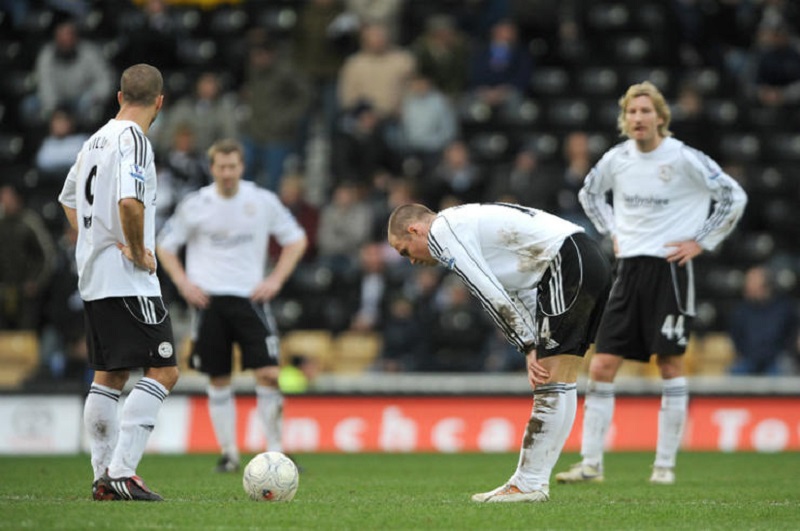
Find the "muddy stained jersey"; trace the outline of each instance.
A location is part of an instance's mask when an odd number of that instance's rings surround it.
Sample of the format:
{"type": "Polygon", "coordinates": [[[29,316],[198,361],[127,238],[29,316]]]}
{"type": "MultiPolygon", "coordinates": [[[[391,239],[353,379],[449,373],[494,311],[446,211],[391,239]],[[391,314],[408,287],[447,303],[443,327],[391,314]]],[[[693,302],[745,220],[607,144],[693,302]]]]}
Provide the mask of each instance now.
{"type": "Polygon", "coordinates": [[[512,204],[496,203],[492,204],[469,204],[446,209],[440,212],[432,223],[428,237],[428,246],[432,256],[462,279],[512,344],[522,351],[536,341],[536,328],[533,318],[536,308],[536,288],[568,237],[584,231],[581,227],[544,211],[512,204]]]}
{"type": "Polygon", "coordinates": [[[628,140],[610,149],[590,172],[579,194],[579,198],[587,214],[601,233],[616,236],[619,251],[617,257],[647,256],[664,257],[671,251],[664,244],[695,239],[704,249],[712,250],[732,231],[743,212],[747,199],[746,194],[735,180],[724,172],[717,163],[703,153],[671,137],[666,137],[655,150],[645,153],[638,150],[634,140],[628,140]],[[613,207],[606,201],[606,193],[613,190],[613,207]]]}
{"type": "Polygon", "coordinates": [[[156,174],[151,145],[139,125],[131,121],[112,119],[85,142],[68,174],[58,201],[66,206],[76,209],[79,229],[76,253],[81,297],[87,301],[113,297],[136,296],[160,296],[161,292],[157,276],[134,266],[117,247],[117,242],[126,243],[119,214],[119,202],[126,198],[133,198],[144,204],[144,246],[151,251],[155,250],[156,174]]]}
{"type": "Polygon", "coordinates": [[[294,217],[275,194],[257,186],[253,182],[242,181],[235,196],[227,198],[217,193],[215,184],[211,184],[187,196],[179,205],[158,236],[158,245],[173,253],[177,253],[182,246],[186,245],[186,273],[190,280],[209,294],[249,297],[253,290],[264,277],[270,235],[274,235],[279,244],[283,246],[297,241],[304,237],[305,233],[294,217]]]}

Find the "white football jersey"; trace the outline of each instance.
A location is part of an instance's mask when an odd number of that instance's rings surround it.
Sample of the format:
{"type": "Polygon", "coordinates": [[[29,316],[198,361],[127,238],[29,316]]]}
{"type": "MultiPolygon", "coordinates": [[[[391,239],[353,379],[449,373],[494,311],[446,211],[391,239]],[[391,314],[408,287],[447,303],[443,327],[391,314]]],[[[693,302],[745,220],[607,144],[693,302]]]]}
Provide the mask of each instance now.
{"type": "Polygon", "coordinates": [[[173,253],[177,253],[182,246],[186,246],[186,272],[189,279],[208,294],[248,297],[264,277],[268,254],[269,235],[274,235],[279,244],[285,245],[298,241],[306,235],[294,217],[275,194],[248,181],[242,181],[236,195],[230,198],[219,195],[214,184],[206,186],[186,197],[178,206],[175,212],[158,235],[158,245],[173,253]]]}
{"type": "Polygon", "coordinates": [[[525,345],[534,344],[536,338],[533,320],[535,311],[535,289],[551,262],[556,256],[565,240],[572,234],[583,232],[581,227],[544,211],[513,204],[496,203],[492,204],[468,204],[446,209],[440,212],[431,225],[428,237],[428,247],[433,257],[446,267],[459,275],[512,344],[524,351],[525,345]]]}
{"type": "Polygon", "coordinates": [[[664,244],[695,239],[704,249],[712,250],[732,231],[743,213],[747,200],[746,194],[737,182],[723,171],[717,163],[703,153],[671,137],[666,137],[655,150],[645,153],[638,150],[634,140],[628,140],[610,149],[589,173],[579,194],[580,203],[600,233],[615,235],[618,245],[618,257],[647,256],[664,257],[671,251],[664,244]],[[606,200],[606,191],[613,193],[613,207],[606,200]],[[711,211],[712,199],[716,203],[711,211]]]}
{"type": "Polygon", "coordinates": [[[119,212],[119,202],[125,198],[135,198],[144,204],[144,244],[147,249],[155,250],[155,213],[157,179],[151,145],[139,125],[131,121],[112,119],[85,142],[69,172],[59,198],[60,203],[76,210],[79,228],[76,252],[81,297],[88,301],[111,297],[134,296],[160,296],[161,292],[157,276],[134,266],[117,247],[118,242],[125,243],[119,212]]]}

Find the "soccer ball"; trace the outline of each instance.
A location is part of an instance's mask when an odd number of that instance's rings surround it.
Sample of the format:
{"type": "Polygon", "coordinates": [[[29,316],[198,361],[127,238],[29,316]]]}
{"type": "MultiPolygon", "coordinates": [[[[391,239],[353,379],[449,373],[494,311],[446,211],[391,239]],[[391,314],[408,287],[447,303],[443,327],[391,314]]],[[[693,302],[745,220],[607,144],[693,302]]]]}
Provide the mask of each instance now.
{"type": "Polygon", "coordinates": [[[297,467],[291,459],[281,452],[266,452],[257,455],[248,463],[244,470],[243,477],[243,486],[245,491],[252,500],[259,501],[289,501],[293,499],[297,490],[299,482],[299,475],[297,467]]]}

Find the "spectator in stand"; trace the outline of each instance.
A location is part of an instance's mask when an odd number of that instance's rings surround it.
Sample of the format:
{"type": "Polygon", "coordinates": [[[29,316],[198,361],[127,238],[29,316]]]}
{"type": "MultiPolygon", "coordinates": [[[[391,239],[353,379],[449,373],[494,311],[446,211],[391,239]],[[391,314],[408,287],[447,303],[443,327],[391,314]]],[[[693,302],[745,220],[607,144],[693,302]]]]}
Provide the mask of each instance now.
{"type": "Polygon", "coordinates": [[[50,115],[48,136],[43,141],[36,154],[36,167],[43,179],[49,181],[58,181],[59,187],[63,182],[64,177],[74,161],[75,155],[81,148],[84,141],[88,139],[88,135],[75,132],[75,123],[73,117],[67,109],[57,109],[50,115]]]}
{"type": "Polygon", "coordinates": [[[730,324],[730,335],[735,347],[737,356],[731,370],[733,375],[763,375],[776,376],[790,374],[794,350],[798,340],[798,318],[796,302],[783,294],[778,293],[770,270],[764,266],[754,266],[747,271],[743,288],[743,298],[735,308],[732,314],[730,324]]]}
{"type": "Polygon", "coordinates": [[[400,26],[403,4],[403,0],[345,0],[346,9],[348,13],[355,16],[361,25],[379,24],[386,28],[388,35],[394,42],[398,42],[400,37],[400,26]]]}
{"type": "Polygon", "coordinates": [[[582,227],[587,234],[598,240],[602,239],[595,227],[586,215],[578,199],[578,194],[584,183],[584,178],[591,168],[593,162],[589,144],[589,135],[582,131],[575,131],[566,136],[563,143],[564,171],[557,193],[557,207],[556,211],[559,216],[582,227]]]}
{"type": "Polygon", "coordinates": [[[358,302],[350,324],[350,330],[363,332],[374,331],[383,325],[386,315],[386,295],[389,290],[387,275],[387,264],[383,244],[370,242],[362,246],[359,252],[359,266],[360,278],[358,284],[358,302]]]}
{"type": "Polygon", "coordinates": [[[755,87],[757,100],[762,105],[772,107],[779,107],[800,102],[800,50],[790,29],[783,20],[778,19],[772,22],[763,24],[759,30],[758,37],[759,49],[756,60],[755,87]]]}
{"type": "Polygon", "coordinates": [[[488,341],[494,330],[476,298],[471,297],[467,286],[454,274],[448,274],[443,280],[438,296],[439,302],[436,319],[431,323],[431,355],[421,369],[431,371],[479,372],[484,368],[487,351],[488,341]]]}
{"type": "Polygon", "coordinates": [[[338,91],[339,103],[342,108],[353,108],[362,101],[368,102],[375,110],[380,119],[396,119],[399,113],[406,84],[414,69],[414,58],[409,52],[392,46],[386,27],[380,24],[366,24],[361,33],[361,47],[359,51],[348,58],[340,71],[338,91]]]}
{"type": "Polygon", "coordinates": [[[388,304],[388,313],[382,328],[383,343],[380,358],[377,362],[376,368],[385,372],[403,372],[415,370],[420,362],[429,358],[428,334],[426,329],[430,324],[421,322],[414,315],[414,302],[403,296],[395,296],[388,304]]]}
{"type": "Polygon", "coordinates": [[[395,170],[397,166],[392,152],[387,144],[384,126],[373,106],[367,102],[361,102],[343,116],[341,124],[334,137],[331,161],[334,179],[336,183],[346,180],[353,181],[369,189],[377,173],[395,170]]]}
{"type": "Polygon", "coordinates": [[[219,75],[211,70],[200,74],[196,81],[194,93],[181,98],[165,112],[162,123],[157,132],[157,148],[163,153],[170,149],[176,136],[177,128],[188,127],[193,135],[194,148],[202,154],[219,138],[238,138],[238,125],[236,119],[236,101],[234,95],[223,93],[219,75]]]}
{"type": "Polygon", "coordinates": [[[458,123],[456,114],[450,102],[431,82],[425,75],[417,73],[412,78],[403,101],[400,119],[401,139],[401,152],[421,159],[423,173],[427,172],[438,162],[445,147],[455,140],[458,133],[458,123]]]}
{"type": "MultiPolygon", "coordinates": [[[[293,35],[293,59],[298,68],[310,81],[315,90],[314,99],[307,120],[306,129],[310,128],[315,117],[321,113],[322,122],[325,127],[325,132],[328,136],[332,134],[338,109],[336,98],[336,86],[338,74],[344,61],[345,49],[337,42],[336,35],[332,30],[332,24],[345,10],[340,0],[312,0],[300,9],[293,35]]],[[[304,134],[308,137],[309,132],[305,130],[304,134]]]]}
{"type": "MultiPolygon", "coordinates": [[[[194,128],[187,124],[181,124],[173,130],[171,143],[163,162],[162,167],[171,173],[171,182],[173,189],[175,203],[179,202],[189,193],[195,191],[208,184],[212,181],[208,166],[207,160],[196,144],[194,128]]],[[[161,199],[159,195],[159,204],[161,199]]]]}
{"type": "Polygon", "coordinates": [[[471,155],[467,146],[463,141],[455,140],[445,149],[442,161],[434,170],[429,177],[423,176],[423,180],[420,184],[422,197],[427,203],[438,207],[446,196],[452,196],[460,203],[479,202],[483,199],[485,180],[481,168],[472,162],[471,155]]]}
{"type": "Polygon", "coordinates": [[[22,111],[24,120],[30,124],[36,125],[46,120],[55,109],[61,107],[69,109],[82,124],[89,125],[101,120],[104,108],[111,100],[114,93],[114,82],[112,68],[96,45],[80,39],[77,26],[74,21],[67,20],[58,24],[55,28],[52,42],[46,44],[40,51],[37,57],[35,71],[37,82],[37,92],[23,100],[22,111]]]}
{"type": "Polygon", "coordinates": [[[527,90],[532,71],[532,58],[526,48],[518,42],[516,25],[509,20],[501,20],[492,26],[489,43],[478,49],[471,59],[470,93],[467,98],[468,107],[478,104],[486,105],[494,112],[498,112],[503,119],[514,120],[527,90]]]}
{"type": "Polygon", "coordinates": [[[554,212],[557,180],[553,178],[553,173],[541,166],[536,152],[533,148],[525,146],[517,152],[512,163],[500,165],[493,174],[489,196],[493,200],[506,196],[515,197],[515,202],[528,206],[554,212]]]}
{"type": "Polygon", "coordinates": [[[459,100],[467,86],[469,70],[469,53],[465,37],[457,29],[452,17],[445,15],[436,15],[426,21],[425,32],[417,38],[411,46],[416,62],[418,71],[431,80],[434,84],[454,101],[459,100]]]}
{"type": "MultiPolygon", "coordinates": [[[[295,174],[289,174],[282,180],[279,192],[279,199],[294,217],[306,233],[307,246],[301,262],[310,262],[315,259],[317,251],[317,235],[319,228],[320,211],[317,207],[307,201],[305,194],[305,184],[302,176],[295,174]]],[[[273,237],[270,241],[269,256],[279,256],[280,250],[277,242],[273,237]]]]}
{"type": "Polygon", "coordinates": [[[167,70],[180,67],[178,55],[178,48],[180,40],[184,37],[180,25],[175,23],[166,0],[146,0],[141,3],[141,13],[127,15],[121,22],[122,30],[122,47],[119,64],[134,64],[146,62],[162,70],[167,70]]]}
{"type": "Polygon", "coordinates": [[[355,183],[346,181],[337,185],[333,192],[331,202],[323,207],[321,213],[317,245],[319,260],[337,274],[350,274],[357,269],[357,259],[360,247],[367,242],[372,232],[373,219],[371,209],[360,197],[359,188],[355,183]]]}
{"type": "Polygon", "coordinates": [[[42,308],[42,297],[52,275],[55,263],[55,246],[52,238],[39,215],[25,207],[23,199],[15,185],[6,183],[0,187],[0,241],[4,247],[0,256],[0,329],[32,330],[39,328],[42,308]]]}
{"type": "Polygon", "coordinates": [[[287,159],[298,150],[296,144],[302,120],[311,100],[311,90],[307,82],[289,63],[281,58],[275,44],[271,40],[253,44],[249,52],[247,73],[243,89],[243,99],[249,107],[249,113],[242,126],[242,141],[245,151],[245,179],[255,181],[275,193],[278,189],[284,173],[287,159]]]}
{"type": "Polygon", "coordinates": [[[40,337],[40,357],[42,364],[39,374],[43,379],[59,379],[78,380],[88,383],[86,379],[89,372],[84,325],[83,301],[78,290],[78,277],[75,250],[78,232],[66,222],[63,233],[57,242],[56,258],[53,275],[45,296],[43,311],[43,325],[40,337]]]}

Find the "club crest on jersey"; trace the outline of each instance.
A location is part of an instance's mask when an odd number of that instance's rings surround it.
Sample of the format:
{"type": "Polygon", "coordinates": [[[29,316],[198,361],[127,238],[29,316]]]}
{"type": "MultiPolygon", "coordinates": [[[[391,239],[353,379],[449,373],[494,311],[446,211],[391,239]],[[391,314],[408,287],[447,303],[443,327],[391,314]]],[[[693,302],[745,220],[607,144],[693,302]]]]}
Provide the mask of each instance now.
{"type": "Polygon", "coordinates": [[[673,171],[671,165],[659,165],[659,177],[662,181],[667,182],[671,181],[673,177],[673,171]]]}
{"type": "Polygon", "coordinates": [[[137,164],[130,165],[130,176],[139,181],[144,181],[145,179],[144,172],[145,174],[144,168],[143,168],[137,164]]]}

